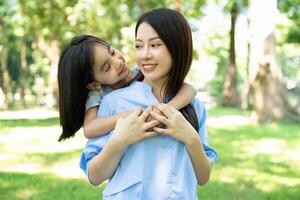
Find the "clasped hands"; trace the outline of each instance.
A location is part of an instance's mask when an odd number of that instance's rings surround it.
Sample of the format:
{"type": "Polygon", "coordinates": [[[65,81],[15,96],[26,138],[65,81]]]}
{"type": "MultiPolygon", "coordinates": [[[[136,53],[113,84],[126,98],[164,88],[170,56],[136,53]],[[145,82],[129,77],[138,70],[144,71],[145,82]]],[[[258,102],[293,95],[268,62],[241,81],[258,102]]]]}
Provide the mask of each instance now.
{"type": "Polygon", "coordinates": [[[118,120],[112,137],[116,139],[121,140],[127,145],[133,144],[141,140],[151,137],[156,136],[159,134],[167,135],[175,139],[184,143],[187,143],[193,139],[193,137],[198,136],[198,134],[192,126],[184,117],[180,112],[171,106],[167,104],[160,103],[156,105],[150,106],[144,111],[140,108],[135,109],[128,117],[122,118],[118,120]]]}

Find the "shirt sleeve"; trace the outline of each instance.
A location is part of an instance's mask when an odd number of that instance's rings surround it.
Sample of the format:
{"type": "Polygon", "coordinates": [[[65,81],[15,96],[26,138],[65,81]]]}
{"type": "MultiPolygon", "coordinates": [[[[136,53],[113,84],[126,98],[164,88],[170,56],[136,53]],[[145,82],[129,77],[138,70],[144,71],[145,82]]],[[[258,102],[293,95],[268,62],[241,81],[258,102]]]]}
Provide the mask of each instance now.
{"type": "Polygon", "coordinates": [[[138,66],[136,66],[130,71],[135,75],[137,75],[140,71],[140,70],[138,66]]]}
{"type": "MultiPolygon", "coordinates": [[[[88,167],[89,163],[92,158],[100,153],[108,141],[109,137],[110,134],[106,134],[94,138],[88,139],[80,159],[80,167],[85,173],[88,177],[88,167]]],[[[113,112],[112,105],[114,104],[113,99],[110,94],[107,96],[103,97],[102,101],[98,110],[97,116],[105,117],[108,116],[114,115],[114,110],[113,112]]]]}
{"type": "Polygon", "coordinates": [[[201,103],[199,99],[194,99],[192,103],[192,105],[193,105],[197,115],[199,127],[198,132],[201,139],[202,143],[205,153],[209,159],[212,165],[214,164],[218,156],[217,151],[213,148],[210,145],[209,147],[208,136],[206,126],[206,121],[207,115],[205,107],[203,103],[201,103]]]}
{"type": "Polygon", "coordinates": [[[97,106],[99,106],[104,96],[108,94],[108,93],[112,91],[112,89],[108,87],[104,86],[103,85],[99,91],[89,91],[87,99],[85,103],[85,111],[86,111],[90,108],[97,106]]]}

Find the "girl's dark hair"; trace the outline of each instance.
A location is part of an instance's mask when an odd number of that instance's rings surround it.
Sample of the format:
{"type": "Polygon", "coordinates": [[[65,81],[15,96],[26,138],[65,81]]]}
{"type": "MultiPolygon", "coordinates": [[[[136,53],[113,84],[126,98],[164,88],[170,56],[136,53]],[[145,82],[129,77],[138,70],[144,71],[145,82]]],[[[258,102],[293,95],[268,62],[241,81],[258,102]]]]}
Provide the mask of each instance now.
{"type": "Polygon", "coordinates": [[[100,44],[109,47],[110,45],[104,41],[96,37],[89,35],[82,35],[73,38],[70,43],[66,45],[62,51],[59,61],[58,66],[58,78],[59,100],[59,109],[60,123],[62,127],[62,133],[57,141],[62,141],[75,135],[75,134],[81,127],[83,125],[85,109],[85,102],[87,97],[88,91],[87,87],[88,83],[93,81],[91,70],[94,63],[94,50],[93,45],[100,44]]]}
{"type": "MultiPolygon", "coordinates": [[[[146,13],[141,16],[138,21],[135,28],[135,36],[137,36],[137,31],[140,25],[144,22],[148,23],[158,34],[167,47],[171,55],[172,61],[172,66],[168,76],[168,78],[164,84],[166,84],[166,89],[163,95],[163,100],[165,103],[175,96],[182,86],[185,78],[190,69],[193,56],[193,47],[191,30],[189,25],[183,15],[173,10],[164,8],[159,8],[146,13]]],[[[193,126],[198,131],[198,122],[194,107],[190,104],[180,110],[185,117],[193,126]]]]}

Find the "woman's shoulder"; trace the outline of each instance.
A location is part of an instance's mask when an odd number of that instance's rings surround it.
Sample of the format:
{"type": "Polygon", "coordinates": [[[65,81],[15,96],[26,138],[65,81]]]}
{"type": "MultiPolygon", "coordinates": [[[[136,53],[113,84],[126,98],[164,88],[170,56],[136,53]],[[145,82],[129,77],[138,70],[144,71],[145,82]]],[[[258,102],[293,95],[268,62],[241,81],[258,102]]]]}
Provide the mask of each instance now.
{"type": "Polygon", "coordinates": [[[103,101],[104,99],[109,100],[116,100],[121,97],[123,96],[127,96],[134,91],[134,87],[132,86],[136,83],[134,82],[128,86],[122,88],[116,89],[110,92],[106,95],[103,97],[103,101]]]}

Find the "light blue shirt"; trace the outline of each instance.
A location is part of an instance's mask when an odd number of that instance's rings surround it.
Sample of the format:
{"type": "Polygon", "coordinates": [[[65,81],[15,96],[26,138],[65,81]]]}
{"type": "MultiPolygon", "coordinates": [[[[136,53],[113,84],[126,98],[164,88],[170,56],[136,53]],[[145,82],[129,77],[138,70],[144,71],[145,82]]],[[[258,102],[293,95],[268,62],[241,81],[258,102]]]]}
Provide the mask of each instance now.
{"type": "MultiPolygon", "coordinates": [[[[146,200],[193,200],[197,199],[197,194],[196,190],[197,182],[191,160],[184,144],[168,136],[161,135],[146,139],[130,146],[124,151],[118,166],[113,176],[112,176],[103,192],[103,200],[146,200]]],[[[109,93],[108,95],[104,96],[97,115],[102,117],[114,115],[118,113],[134,109],[138,107],[146,108],[150,105],[158,103],[158,101],[152,92],[151,85],[136,81],[126,88],[119,89],[109,93]]],[[[217,157],[217,152],[208,145],[208,138],[205,126],[206,116],[205,106],[197,99],[195,99],[191,102],[195,109],[198,118],[199,128],[198,132],[202,141],[203,147],[205,152],[213,165],[217,157]]],[[[89,162],[93,157],[100,153],[106,144],[112,132],[111,133],[88,140],[81,158],[80,165],[87,175],[89,162]]]]}

